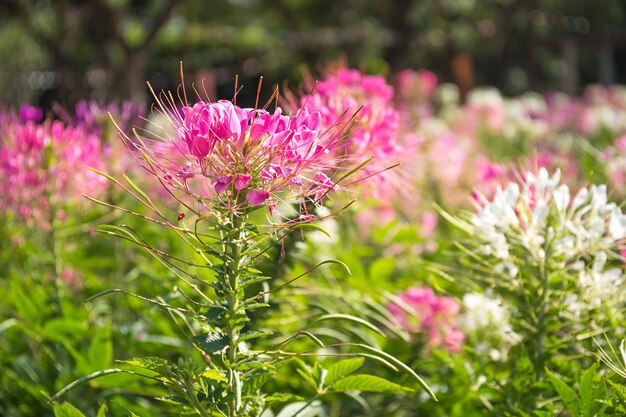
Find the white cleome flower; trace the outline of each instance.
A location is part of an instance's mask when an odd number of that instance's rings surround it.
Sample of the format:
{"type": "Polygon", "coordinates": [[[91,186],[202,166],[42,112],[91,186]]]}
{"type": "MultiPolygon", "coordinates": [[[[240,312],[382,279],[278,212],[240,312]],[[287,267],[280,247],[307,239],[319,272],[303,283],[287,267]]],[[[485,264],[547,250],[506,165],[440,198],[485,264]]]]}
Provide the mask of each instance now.
{"type": "Polygon", "coordinates": [[[511,256],[512,248],[523,248],[537,264],[542,263],[548,249],[559,264],[564,266],[575,261],[581,257],[614,250],[619,242],[626,237],[626,217],[615,203],[609,202],[605,185],[593,186],[579,190],[572,199],[568,185],[558,183],[561,177],[558,169],[552,176],[543,168],[536,173],[524,173],[521,187],[514,183],[510,183],[503,189],[498,190],[492,200],[487,202],[471,219],[472,234],[482,242],[481,252],[505,261],[512,261],[511,256]]]}
{"type": "Polygon", "coordinates": [[[463,314],[459,326],[470,339],[475,339],[474,349],[480,353],[487,353],[492,360],[502,360],[506,359],[509,349],[521,340],[520,335],[513,331],[510,321],[510,311],[499,297],[475,293],[464,294],[463,301],[463,314]]]}

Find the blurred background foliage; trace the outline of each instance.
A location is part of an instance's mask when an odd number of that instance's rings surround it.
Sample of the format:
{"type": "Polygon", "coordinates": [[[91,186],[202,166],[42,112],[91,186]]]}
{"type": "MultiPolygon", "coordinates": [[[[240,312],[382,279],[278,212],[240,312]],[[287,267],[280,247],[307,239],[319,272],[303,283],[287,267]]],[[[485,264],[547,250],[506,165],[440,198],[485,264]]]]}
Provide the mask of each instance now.
{"type": "MultiPolygon", "coordinates": [[[[510,95],[529,90],[541,91],[556,90],[577,93],[588,83],[626,83],[626,3],[622,0],[526,0],[215,0],[5,0],[0,3],[0,96],[5,104],[14,105],[28,100],[47,109],[56,101],[68,106],[81,99],[111,100],[119,98],[145,102],[149,94],[144,81],[149,80],[157,88],[175,88],[179,81],[177,61],[184,60],[186,79],[203,85],[211,97],[232,97],[234,74],[239,74],[242,84],[255,85],[259,75],[265,76],[265,88],[269,91],[274,84],[289,80],[294,88],[307,70],[317,75],[321,69],[338,60],[369,72],[392,73],[403,68],[429,68],[443,81],[455,82],[464,92],[477,85],[493,85],[510,95]]],[[[250,99],[256,88],[244,89],[242,100],[250,99]]]]}

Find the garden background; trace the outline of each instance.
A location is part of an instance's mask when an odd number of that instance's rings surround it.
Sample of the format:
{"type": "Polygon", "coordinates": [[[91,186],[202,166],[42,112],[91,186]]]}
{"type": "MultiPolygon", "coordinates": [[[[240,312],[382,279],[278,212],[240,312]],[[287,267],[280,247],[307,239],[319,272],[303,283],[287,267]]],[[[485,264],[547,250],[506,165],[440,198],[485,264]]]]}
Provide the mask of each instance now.
{"type": "Polygon", "coordinates": [[[623,1],[441,0],[232,0],[228,1],[164,0],[7,0],[0,4],[0,315],[0,416],[123,416],[334,417],[357,416],[626,416],[626,281],[626,216],[621,211],[626,191],[626,5],[623,1]]]}

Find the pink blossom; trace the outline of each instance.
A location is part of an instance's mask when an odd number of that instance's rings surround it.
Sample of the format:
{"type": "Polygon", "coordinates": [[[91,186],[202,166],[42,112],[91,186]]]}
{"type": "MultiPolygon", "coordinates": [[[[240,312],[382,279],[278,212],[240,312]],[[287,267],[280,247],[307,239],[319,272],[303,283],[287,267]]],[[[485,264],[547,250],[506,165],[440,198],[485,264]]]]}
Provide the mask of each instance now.
{"type": "Polygon", "coordinates": [[[216,179],[215,188],[216,192],[219,194],[223,193],[226,189],[228,185],[232,182],[233,178],[232,176],[224,176],[216,179]]]}
{"type": "Polygon", "coordinates": [[[28,121],[36,122],[40,122],[43,117],[43,109],[24,103],[20,108],[20,119],[24,122],[30,122],[28,121]]]}
{"type": "Polygon", "coordinates": [[[206,157],[213,148],[217,142],[229,139],[236,142],[240,140],[241,136],[247,125],[248,115],[244,110],[235,106],[231,102],[222,100],[215,103],[198,102],[191,107],[183,107],[184,120],[183,125],[179,128],[179,132],[186,142],[192,155],[200,159],[206,157]]]}
{"type": "Polygon", "coordinates": [[[238,175],[235,181],[235,189],[239,191],[240,191],[248,187],[251,182],[252,178],[250,175],[244,174],[238,174],[238,175]]]}
{"type": "Polygon", "coordinates": [[[59,214],[64,207],[84,203],[83,192],[95,196],[106,187],[106,180],[87,168],[103,169],[102,147],[99,138],[79,128],[65,126],[62,122],[49,120],[40,124],[32,121],[22,122],[15,119],[7,121],[0,126],[0,134],[2,145],[0,149],[0,193],[3,197],[0,201],[0,208],[12,211],[26,219],[34,219],[40,224],[46,226],[51,216],[59,214]],[[56,208],[55,214],[49,211],[56,208]]]}
{"type": "Polygon", "coordinates": [[[452,352],[458,352],[465,337],[463,333],[457,328],[456,323],[461,306],[453,299],[449,297],[437,297],[431,288],[412,287],[397,296],[399,300],[398,304],[392,302],[388,307],[402,328],[414,334],[426,334],[430,347],[442,347],[452,352]]]}
{"type": "Polygon", "coordinates": [[[385,80],[382,76],[361,74],[358,70],[342,68],[335,73],[329,75],[315,85],[310,80],[308,86],[313,92],[300,98],[300,103],[305,106],[311,111],[319,112],[320,118],[318,123],[325,128],[329,128],[336,124],[339,117],[351,116],[358,111],[355,117],[350,143],[340,151],[352,158],[357,162],[362,162],[373,156],[375,158],[364,168],[364,173],[371,173],[380,171],[397,162],[397,157],[400,150],[397,143],[397,134],[399,119],[399,114],[393,105],[394,90],[385,80]]]}
{"type": "Polygon", "coordinates": [[[338,124],[332,127],[322,126],[320,113],[304,107],[298,108],[292,116],[284,115],[280,107],[271,112],[261,109],[244,109],[226,101],[211,103],[201,101],[181,109],[169,109],[161,102],[161,112],[169,126],[162,127],[165,132],[176,132],[176,136],[166,142],[158,135],[144,137],[142,152],[151,162],[147,168],[150,173],[153,166],[157,167],[159,177],[164,178],[167,188],[188,197],[188,201],[201,203],[201,210],[206,210],[212,204],[228,205],[235,208],[247,203],[252,206],[265,205],[273,211],[275,207],[274,200],[288,196],[302,202],[302,198],[311,197],[317,200],[327,192],[338,188],[325,173],[335,173],[344,159],[337,151],[343,146],[342,130],[345,125],[338,124]],[[247,189],[244,202],[239,198],[240,192],[247,189]],[[187,160],[182,168],[176,168],[176,162],[187,160]],[[177,169],[176,179],[169,173],[177,169]],[[279,196],[282,191],[288,189],[289,193],[279,196]]]}
{"type": "Polygon", "coordinates": [[[313,180],[317,185],[315,195],[316,200],[321,199],[325,194],[331,190],[335,190],[339,187],[334,183],[322,172],[317,172],[313,180]]]}
{"type": "Polygon", "coordinates": [[[253,189],[248,192],[246,196],[246,201],[253,206],[258,206],[264,204],[266,200],[270,197],[270,193],[268,191],[262,190],[253,189]]]}
{"type": "Polygon", "coordinates": [[[438,222],[438,218],[436,214],[431,212],[427,212],[422,215],[422,221],[421,225],[420,232],[421,237],[426,238],[430,237],[435,231],[437,227],[438,222]]]}
{"type": "Polygon", "coordinates": [[[436,75],[430,71],[424,69],[415,71],[413,70],[407,69],[399,72],[396,76],[395,80],[398,93],[404,100],[409,99],[413,101],[421,101],[428,100],[433,94],[437,88],[438,82],[436,75]]]}

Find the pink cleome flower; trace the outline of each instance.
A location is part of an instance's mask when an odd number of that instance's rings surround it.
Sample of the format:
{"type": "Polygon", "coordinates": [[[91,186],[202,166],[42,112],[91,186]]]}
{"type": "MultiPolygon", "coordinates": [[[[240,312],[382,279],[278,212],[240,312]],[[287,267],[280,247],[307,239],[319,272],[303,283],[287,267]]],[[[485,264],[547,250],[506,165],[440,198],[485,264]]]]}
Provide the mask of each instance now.
{"type": "Polygon", "coordinates": [[[200,202],[201,211],[216,203],[237,210],[245,205],[254,206],[266,205],[273,212],[277,201],[296,196],[299,201],[306,197],[316,203],[329,191],[338,188],[332,179],[341,160],[336,151],[344,142],[341,133],[341,125],[328,128],[322,126],[320,114],[303,107],[298,109],[293,116],[284,115],[281,108],[277,107],[273,113],[262,109],[242,108],[229,101],[221,100],[217,102],[201,101],[178,110],[161,103],[160,110],[169,125],[163,127],[164,131],[176,133],[165,142],[156,134],[151,139],[149,134],[142,151],[156,169],[155,173],[167,188],[178,191],[191,198],[186,200],[200,202]]]}
{"type": "Polygon", "coordinates": [[[107,181],[87,168],[103,169],[101,145],[98,137],[78,128],[65,126],[62,122],[49,120],[39,123],[32,120],[20,121],[16,118],[9,118],[3,122],[0,134],[0,175],[3,179],[0,183],[0,192],[3,196],[0,205],[1,209],[11,211],[26,219],[34,218],[41,225],[47,225],[50,217],[50,209],[54,207],[60,210],[72,204],[78,204],[85,200],[81,195],[86,189],[93,195],[104,189],[107,181]]]}
{"type": "Polygon", "coordinates": [[[459,304],[450,297],[437,297],[432,289],[415,286],[398,295],[398,303],[391,303],[388,308],[403,329],[414,334],[426,334],[430,347],[442,347],[452,352],[459,352],[461,345],[465,338],[464,334],[457,328],[456,323],[460,308],[459,304]]]}

